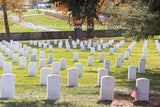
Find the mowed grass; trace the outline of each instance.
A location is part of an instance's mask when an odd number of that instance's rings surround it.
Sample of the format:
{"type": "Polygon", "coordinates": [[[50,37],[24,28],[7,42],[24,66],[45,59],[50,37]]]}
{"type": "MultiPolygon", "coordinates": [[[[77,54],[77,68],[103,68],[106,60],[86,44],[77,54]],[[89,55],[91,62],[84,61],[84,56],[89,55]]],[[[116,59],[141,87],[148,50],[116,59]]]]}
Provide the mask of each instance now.
{"type": "MultiPolygon", "coordinates": [[[[74,30],[74,28],[75,27],[71,26],[70,25],[67,21],[63,20],[53,17],[45,15],[40,15],[36,16],[29,16],[24,18],[24,19],[26,22],[30,22],[36,25],[45,27],[51,29],[64,31],[69,30],[74,30]]],[[[106,26],[99,25],[95,25],[95,30],[106,30],[106,28],[103,28],[106,26]]],[[[83,24],[82,29],[85,30],[87,29],[85,28],[87,28],[85,24],[83,24]]]]}
{"type": "MultiPolygon", "coordinates": [[[[35,30],[23,27],[21,25],[14,23],[15,24],[11,23],[10,19],[9,22],[10,32],[37,32],[40,30],[35,30]]],[[[4,19],[0,19],[1,23],[0,21],[0,33],[5,33],[5,26],[3,20],[4,19]]],[[[23,15],[29,15],[34,14],[38,14],[38,11],[34,10],[36,11],[31,11],[23,12],[23,15]]],[[[8,17],[17,15],[15,11],[15,13],[11,12],[8,12],[8,17]]],[[[3,13],[1,11],[0,13],[0,17],[3,17],[3,13]]],[[[43,10],[41,13],[42,14],[44,14],[43,10]]]]}
{"type": "MultiPolygon", "coordinates": [[[[10,32],[37,32],[40,30],[35,30],[27,28],[24,28],[18,24],[14,23],[10,23],[12,22],[10,20],[9,23],[10,32]]],[[[5,33],[6,31],[5,30],[5,26],[3,22],[0,22],[0,33],[5,33]]]]}
{"type": "MultiPolygon", "coordinates": [[[[28,15],[35,14],[39,14],[37,10],[30,9],[25,12],[23,12],[23,15],[28,15]]],[[[12,16],[17,15],[19,14],[16,12],[8,12],[8,16],[12,16]]],[[[0,12],[0,17],[3,17],[3,12],[0,12]]],[[[44,14],[46,12],[42,11],[41,12],[40,14],[44,14]]]]}
{"type": "Polygon", "coordinates": [[[44,26],[42,27],[58,30],[74,30],[74,28],[73,27],[69,27],[71,26],[65,21],[61,21],[63,20],[52,17],[44,15],[40,15],[36,16],[29,16],[24,18],[24,19],[26,22],[30,22],[34,24],[40,26],[44,26]]]}
{"type": "MultiPolygon", "coordinates": [[[[109,72],[109,75],[115,77],[115,81],[114,100],[109,104],[107,106],[133,106],[134,99],[130,95],[133,90],[134,90],[136,81],[134,80],[128,80],[128,65],[135,65],[138,69],[138,64],[140,57],[141,59],[143,45],[143,41],[137,42],[130,56],[130,58],[123,63],[121,68],[115,68],[116,59],[120,54],[124,54],[127,48],[131,43],[131,39],[122,46],[118,51],[113,54],[115,55],[109,55],[109,48],[106,49],[99,52],[96,51],[95,55],[90,55],[90,51],[86,47],[86,51],[82,52],[79,46],[76,50],[71,48],[70,52],[66,52],[65,46],[61,49],[59,49],[54,44],[53,52],[49,52],[49,49],[38,48],[38,54],[41,51],[45,51],[45,58],[48,59],[48,54],[54,54],[54,62],[59,62],[61,58],[67,58],[67,69],[60,71],[61,81],[61,99],[57,101],[46,101],[46,92],[47,86],[39,86],[40,80],[40,70],[38,69],[39,65],[39,55],[37,61],[37,76],[33,77],[28,77],[28,69],[19,69],[19,63],[13,63],[13,72],[16,76],[15,98],[11,99],[0,99],[0,105],[3,106],[19,106],[17,107],[26,106],[54,106],[52,105],[59,106],[67,107],[68,106],[84,106],[84,107],[88,106],[92,107],[101,106],[103,107],[106,106],[104,103],[99,103],[99,97],[100,87],[97,87],[98,73],[98,69],[104,67],[104,62],[99,62],[99,53],[103,52],[105,55],[105,59],[111,59],[111,72],[109,72]],[[83,63],[83,77],[79,79],[79,87],[68,87],[68,77],[67,70],[68,68],[72,68],[77,63],[83,63]],[[94,56],[94,66],[90,67],[87,66],[88,56],[94,56]],[[79,62],[73,62],[73,52],[79,52],[79,62]]],[[[150,101],[155,101],[158,103],[160,96],[160,57],[156,50],[156,46],[155,45],[154,40],[148,40],[147,50],[148,49],[146,68],[146,74],[139,74],[137,70],[137,78],[148,78],[150,81],[150,101]]],[[[115,37],[113,38],[102,38],[106,41],[113,39],[117,42],[116,43],[125,38],[119,37],[115,37]]],[[[13,61],[6,56],[6,61],[12,62],[13,61]]],[[[29,45],[29,41],[19,41],[24,43],[29,45]]],[[[51,64],[47,63],[47,67],[51,68],[51,64]]],[[[3,74],[3,69],[0,69],[0,73],[3,74]]],[[[93,38],[94,41],[101,38],[93,38]]],[[[26,60],[29,64],[30,59],[26,60]]],[[[37,47],[32,46],[32,48],[37,48],[37,47]]],[[[53,44],[53,40],[51,43],[53,44]]]]}

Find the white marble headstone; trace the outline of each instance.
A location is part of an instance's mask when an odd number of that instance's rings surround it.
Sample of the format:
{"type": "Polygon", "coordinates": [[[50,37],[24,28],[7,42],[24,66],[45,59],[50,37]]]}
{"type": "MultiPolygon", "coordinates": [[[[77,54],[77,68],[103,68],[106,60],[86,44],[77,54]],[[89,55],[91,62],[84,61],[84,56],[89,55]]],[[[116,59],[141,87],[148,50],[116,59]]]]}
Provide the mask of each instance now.
{"type": "Polygon", "coordinates": [[[85,51],[85,46],[83,44],[81,47],[81,51],[85,51]]]}
{"type": "Polygon", "coordinates": [[[101,45],[98,45],[97,47],[97,51],[101,51],[101,45]]]}
{"type": "Polygon", "coordinates": [[[44,67],[45,68],[41,68],[40,73],[40,85],[47,85],[47,78],[50,74],[51,72],[50,68],[44,67]]]}
{"type": "Polygon", "coordinates": [[[101,77],[109,75],[108,74],[108,70],[103,68],[99,68],[101,69],[98,69],[98,77],[97,86],[100,86],[101,84],[101,77]]]}
{"type": "Polygon", "coordinates": [[[94,57],[93,56],[89,56],[88,59],[88,66],[93,66],[94,61],[94,57]]]}
{"type": "Polygon", "coordinates": [[[91,55],[94,55],[95,53],[95,48],[93,46],[91,49],[91,55]]]}
{"type": "Polygon", "coordinates": [[[78,86],[78,69],[76,68],[69,68],[68,71],[68,86],[78,86]]]}
{"type": "Polygon", "coordinates": [[[9,59],[12,59],[12,57],[14,53],[13,49],[12,51],[11,49],[9,52],[9,59]]]}
{"type": "Polygon", "coordinates": [[[29,56],[29,51],[25,50],[24,52],[23,50],[23,56],[27,58],[28,60],[29,56]]]}
{"type": "Polygon", "coordinates": [[[149,101],[149,90],[150,84],[150,80],[145,78],[140,78],[136,80],[136,85],[138,92],[138,98],[134,100],[139,101],[149,101]]]}
{"type": "Polygon", "coordinates": [[[110,73],[110,69],[111,61],[109,60],[105,60],[104,63],[104,68],[108,70],[110,73]]]}
{"type": "Polygon", "coordinates": [[[52,52],[53,50],[53,46],[51,45],[49,45],[49,51],[52,52]]]}
{"type": "Polygon", "coordinates": [[[61,58],[60,61],[60,68],[61,70],[65,70],[67,66],[67,59],[63,58],[61,58]]]}
{"type": "Polygon", "coordinates": [[[9,75],[7,72],[6,74],[2,74],[1,77],[1,98],[14,98],[15,92],[15,75],[9,73],[9,75]]]}
{"type": "Polygon", "coordinates": [[[47,43],[44,43],[43,45],[43,49],[47,49],[47,43]]]}
{"type": "Polygon", "coordinates": [[[113,55],[114,53],[114,48],[110,48],[110,55],[113,55]]]}
{"type": "Polygon", "coordinates": [[[37,55],[37,49],[33,49],[32,51],[32,55],[37,55]]]}
{"type": "Polygon", "coordinates": [[[56,100],[60,99],[61,93],[61,77],[58,75],[53,74],[48,76],[47,87],[47,100],[56,100]]]}
{"type": "Polygon", "coordinates": [[[0,56],[0,68],[4,68],[3,67],[5,61],[5,57],[4,56],[0,56]]]}
{"type": "Polygon", "coordinates": [[[101,80],[100,95],[100,100],[113,100],[114,96],[114,88],[115,78],[111,76],[104,76],[100,78],[102,79],[101,80]]]}
{"type": "Polygon", "coordinates": [[[79,59],[79,53],[78,52],[74,52],[73,61],[77,62],[79,59]]]}
{"type": "Polygon", "coordinates": [[[83,69],[83,65],[84,64],[79,63],[75,64],[75,68],[79,69],[78,70],[78,77],[82,77],[83,69]]]}
{"type": "Polygon", "coordinates": [[[129,52],[127,50],[125,53],[125,59],[129,59],[129,52]]]}
{"type": "Polygon", "coordinates": [[[124,54],[120,54],[119,58],[120,56],[121,59],[122,64],[124,61],[124,54]]]}
{"type": "Polygon", "coordinates": [[[121,61],[122,63],[121,59],[122,58],[116,58],[116,67],[121,67],[121,61]]]}
{"type": "Polygon", "coordinates": [[[33,54],[30,56],[30,62],[37,62],[37,55],[33,54]]]}
{"type": "Polygon", "coordinates": [[[29,76],[36,76],[37,74],[37,63],[35,62],[29,62],[28,77],[29,76]]]}
{"type": "Polygon", "coordinates": [[[44,68],[42,67],[46,67],[46,59],[39,59],[39,69],[44,68]]]}
{"type": "Polygon", "coordinates": [[[136,66],[132,66],[132,65],[128,67],[128,80],[136,80],[136,66]]]}
{"type": "Polygon", "coordinates": [[[19,50],[19,56],[23,56],[23,50],[25,49],[21,48],[19,50]]]}
{"type": "Polygon", "coordinates": [[[22,69],[27,68],[27,61],[26,57],[20,57],[20,68],[22,69]]]}
{"type": "Polygon", "coordinates": [[[44,59],[45,57],[45,52],[44,51],[40,51],[39,58],[40,59],[44,59]]]}
{"type": "Polygon", "coordinates": [[[13,57],[12,60],[13,58],[13,63],[18,63],[19,61],[19,55],[15,54],[11,57],[13,57]]]}
{"type": "Polygon", "coordinates": [[[54,55],[52,54],[48,54],[48,63],[51,64],[54,60],[54,55]]]}
{"type": "Polygon", "coordinates": [[[58,62],[53,62],[52,65],[52,74],[56,74],[59,75],[60,73],[60,63],[58,62]]]}
{"type": "Polygon", "coordinates": [[[10,62],[4,62],[4,66],[3,64],[4,68],[3,66],[3,71],[4,75],[6,73],[12,73],[12,63],[10,62]]]}
{"type": "Polygon", "coordinates": [[[141,59],[139,63],[138,72],[141,73],[145,73],[145,63],[146,63],[144,59],[141,59]]]}
{"type": "Polygon", "coordinates": [[[104,53],[99,53],[99,62],[103,62],[104,60],[104,53]]]}

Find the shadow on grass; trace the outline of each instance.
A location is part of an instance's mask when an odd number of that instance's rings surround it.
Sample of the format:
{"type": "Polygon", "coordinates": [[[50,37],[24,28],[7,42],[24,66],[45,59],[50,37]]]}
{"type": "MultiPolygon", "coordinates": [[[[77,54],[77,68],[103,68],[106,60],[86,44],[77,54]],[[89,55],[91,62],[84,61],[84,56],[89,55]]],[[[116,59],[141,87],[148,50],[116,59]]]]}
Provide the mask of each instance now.
{"type": "Polygon", "coordinates": [[[99,91],[94,92],[90,92],[89,91],[85,92],[81,92],[77,93],[80,95],[99,95],[99,91]]]}
{"type": "Polygon", "coordinates": [[[100,104],[111,105],[112,101],[110,100],[100,100],[96,102],[98,103],[96,104],[100,104]]]}
{"type": "Polygon", "coordinates": [[[96,85],[95,88],[100,88],[100,86],[96,85]]]}
{"type": "MultiPolygon", "coordinates": [[[[125,93],[125,91],[119,91],[117,90],[117,91],[114,91],[114,97],[115,99],[131,100],[132,98],[131,95],[127,93],[125,93]]],[[[126,91],[127,91],[127,90],[126,91]]]]}
{"type": "Polygon", "coordinates": [[[134,106],[140,106],[155,107],[160,107],[160,99],[159,101],[160,95],[156,94],[158,95],[152,94],[150,94],[149,101],[134,101],[134,98],[130,96],[132,95],[130,94],[129,94],[119,91],[114,91],[114,100],[120,100],[118,101],[125,100],[133,103],[134,106]]]}
{"type": "Polygon", "coordinates": [[[160,107],[160,102],[158,103],[155,102],[155,103],[148,101],[150,102],[146,101],[137,101],[133,102],[133,105],[136,106],[140,106],[153,107],[160,107]]]}
{"type": "Polygon", "coordinates": [[[79,86],[65,86],[68,88],[74,88],[79,86]]]}
{"type": "Polygon", "coordinates": [[[60,102],[53,100],[54,101],[50,100],[38,100],[34,101],[10,101],[12,102],[8,101],[9,102],[6,101],[2,102],[1,100],[0,104],[1,106],[10,107],[75,107],[75,104],[74,104],[70,102],[66,102],[62,101],[64,102],[60,102]]]}
{"type": "Polygon", "coordinates": [[[34,86],[46,87],[47,87],[47,85],[37,84],[34,86]]]}
{"type": "Polygon", "coordinates": [[[96,71],[86,71],[84,72],[93,73],[99,73],[96,71]]]}
{"type": "Polygon", "coordinates": [[[28,68],[26,68],[15,68],[18,70],[24,70],[28,68]]]}

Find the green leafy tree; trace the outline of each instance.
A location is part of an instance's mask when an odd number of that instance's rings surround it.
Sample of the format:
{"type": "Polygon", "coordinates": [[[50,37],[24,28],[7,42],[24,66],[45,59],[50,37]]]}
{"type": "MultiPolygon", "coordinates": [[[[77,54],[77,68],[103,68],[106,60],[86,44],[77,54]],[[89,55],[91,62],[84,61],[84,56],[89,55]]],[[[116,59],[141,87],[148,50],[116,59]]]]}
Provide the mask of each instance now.
{"type": "Polygon", "coordinates": [[[84,16],[84,11],[83,13],[84,8],[85,0],[49,0],[50,3],[55,3],[57,7],[63,11],[70,12],[72,13],[72,16],[74,28],[75,34],[73,38],[74,39],[83,39],[82,30],[82,25],[84,22],[85,17],[84,16]]]}
{"type": "Polygon", "coordinates": [[[37,5],[38,5],[38,3],[39,1],[43,1],[44,0],[30,0],[30,4],[31,2],[32,6],[36,7],[34,6],[37,6],[37,7],[37,11],[38,10],[38,6],[37,5]]]}
{"type": "Polygon", "coordinates": [[[88,24],[87,29],[87,38],[91,38],[94,37],[94,18],[98,19],[98,13],[100,12],[101,8],[101,7],[103,4],[104,0],[51,0],[48,2],[52,3],[56,3],[59,4],[62,10],[66,11],[66,9],[63,9],[65,6],[68,10],[67,11],[70,11],[72,15],[74,28],[75,32],[75,36],[73,38],[75,39],[80,38],[78,39],[83,39],[82,30],[82,25],[85,21],[87,18],[87,26],[88,24]]]}
{"type": "Polygon", "coordinates": [[[8,20],[8,10],[12,12],[16,12],[14,11],[17,10],[17,15],[19,15],[20,20],[19,20],[20,22],[23,18],[22,17],[22,10],[24,10],[25,9],[22,4],[23,2],[23,0],[0,0],[0,4],[2,5],[3,12],[3,16],[5,27],[6,33],[7,37],[6,35],[6,40],[8,41],[12,39],[10,35],[10,30],[8,20]]]}
{"type": "Polygon", "coordinates": [[[128,9],[125,15],[124,13],[122,18],[124,22],[125,21],[127,26],[129,29],[126,34],[123,35],[126,37],[130,37],[137,40],[149,39],[154,37],[156,35],[160,34],[160,28],[159,30],[160,24],[160,0],[145,0],[140,1],[134,1],[130,7],[128,9]]]}
{"type": "Polygon", "coordinates": [[[112,6],[104,7],[107,9],[104,9],[103,13],[106,14],[110,14],[114,16],[114,17],[119,16],[121,17],[118,20],[122,21],[120,22],[129,30],[123,35],[127,38],[131,38],[136,40],[140,40],[152,38],[156,35],[160,34],[159,23],[160,25],[160,0],[120,0],[120,1],[115,3],[115,0],[112,0],[113,4],[115,4],[111,7],[112,6]],[[126,5],[126,7],[122,7],[125,5],[126,5]]]}
{"type": "Polygon", "coordinates": [[[37,6],[37,4],[38,0],[30,0],[30,2],[32,5],[33,6],[37,6]]]}
{"type": "Polygon", "coordinates": [[[101,25],[101,22],[100,23],[99,19],[98,15],[101,13],[103,4],[104,4],[105,0],[86,0],[85,3],[84,9],[84,13],[87,19],[87,37],[85,38],[93,38],[94,36],[94,19],[96,19],[101,25]]]}

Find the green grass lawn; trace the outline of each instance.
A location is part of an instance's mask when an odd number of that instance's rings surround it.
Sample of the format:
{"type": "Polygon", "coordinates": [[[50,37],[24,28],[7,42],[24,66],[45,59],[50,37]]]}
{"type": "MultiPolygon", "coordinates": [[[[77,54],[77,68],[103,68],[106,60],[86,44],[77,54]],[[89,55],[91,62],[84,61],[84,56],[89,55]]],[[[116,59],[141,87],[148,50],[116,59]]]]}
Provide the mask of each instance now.
{"type": "MultiPolygon", "coordinates": [[[[36,10],[30,11],[28,10],[27,12],[23,12],[23,16],[24,15],[37,14],[38,14],[38,11],[36,10]]],[[[8,12],[8,16],[13,16],[18,14],[16,12],[12,13],[14,12],[8,12]]],[[[0,12],[0,17],[3,17],[3,12],[0,12]]],[[[44,14],[46,12],[42,11],[41,10],[41,14],[44,14]]]]}
{"type": "MultiPolygon", "coordinates": [[[[35,30],[27,28],[24,28],[18,24],[14,24],[9,21],[10,28],[10,32],[37,32],[40,30],[35,30]]],[[[0,22],[0,33],[5,33],[5,27],[3,23],[4,22],[0,22]]],[[[26,11],[28,12],[23,12],[23,15],[32,14],[38,14],[38,12],[36,11],[26,11]]],[[[16,13],[8,12],[8,16],[12,16],[17,14],[16,13]]],[[[2,11],[1,13],[0,11],[0,17],[4,16],[3,15],[2,11]]],[[[42,15],[44,12],[41,12],[42,15]]]]}
{"type": "Polygon", "coordinates": [[[69,24],[66,23],[66,22],[59,19],[44,15],[41,15],[37,16],[32,16],[26,17],[23,19],[27,22],[30,22],[36,25],[42,26],[48,28],[58,30],[73,30],[73,26],[72,29],[69,24]]]}
{"type": "MultiPolygon", "coordinates": [[[[65,31],[68,30],[74,30],[73,26],[70,26],[67,21],[63,21],[63,20],[52,17],[45,15],[41,15],[37,16],[32,16],[26,17],[23,19],[27,22],[30,22],[36,25],[42,26],[48,28],[52,29],[65,31]]],[[[100,28],[97,26],[95,26],[95,30],[104,30],[104,28],[100,28]]],[[[83,25],[82,28],[84,30],[86,30],[86,25],[83,25]]]]}
{"type": "MultiPolygon", "coordinates": [[[[49,106],[56,105],[57,107],[61,106],[66,107],[74,106],[83,107],[89,106],[91,107],[102,106],[102,107],[106,106],[104,103],[99,103],[99,97],[100,87],[95,86],[97,85],[98,69],[104,67],[104,63],[99,61],[99,52],[96,51],[95,55],[90,55],[90,50],[86,49],[83,53],[78,45],[78,49],[73,49],[71,48],[70,52],[66,52],[65,46],[61,49],[59,49],[54,44],[53,52],[50,53],[48,49],[38,48],[38,54],[41,51],[45,51],[45,56],[47,60],[49,54],[54,54],[54,62],[59,62],[61,58],[67,58],[67,68],[72,68],[77,63],[83,63],[83,77],[79,79],[79,87],[68,87],[67,70],[60,70],[61,82],[61,99],[57,101],[46,101],[46,86],[39,86],[40,81],[40,77],[39,62],[37,62],[37,76],[32,77],[28,77],[28,69],[19,69],[19,63],[13,63],[13,68],[12,72],[16,75],[15,98],[11,99],[0,99],[0,106],[15,106],[19,107],[24,106],[30,106],[34,107],[41,106],[49,106]],[[88,56],[94,56],[94,67],[89,67],[87,66],[88,56]],[[73,62],[73,52],[79,52],[79,62],[73,62]]],[[[111,72],[109,72],[109,75],[115,77],[115,81],[114,100],[108,106],[127,106],[125,107],[133,106],[134,99],[130,95],[133,90],[134,90],[135,86],[135,80],[128,80],[128,65],[135,65],[138,69],[138,62],[141,57],[142,53],[143,41],[139,41],[134,47],[129,59],[123,63],[121,68],[115,68],[116,59],[120,54],[124,54],[127,48],[132,42],[126,42],[118,51],[113,54],[115,55],[109,55],[109,48],[101,51],[105,54],[105,59],[111,59],[111,72]]],[[[139,74],[137,71],[137,78],[148,78],[150,81],[150,99],[149,104],[154,100],[157,104],[160,97],[160,57],[156,50],[155,44],[153,40],[148,40],[148,44],[147,51],[148,49],[146,68],[146,74],[139,74]]],[[[106,41],[113,39],[117,41],[122,40],[122,37],[112,37],[114,38],[108,37],[110,38],[103,38],[106,41]]],[[[29,45],[29,41],[20,41],[29,45]]],[[[6,61],[13,61],[6,56],[6,61]]],[[[45,65],[51,69],[51,64],[45,65]]],[[[0,73],[3,74],[3,69],[0,69],[0,73]]],[[[30,59],[26,60],[29,64],[30,59]]],[[[37,47],[32,46],[32,48],[37,48],[37,47]]],[[[94,40],[98,40],[95,37],[94,40]]],[[[39,59],[39,55],[37,58],[39,59]]]]}
{"type": "MultiPolygon", "coordinates": [[[[10,28],[10,32],[37,32],[40,30],[35,30],[27,28],[24,28],[18,24],[15,24],[14,22],[14,24],[9,21],[10,28]]],[[[0,23],[0,33],[5,33],[5,25],[2,23],[0,23]]]]}

